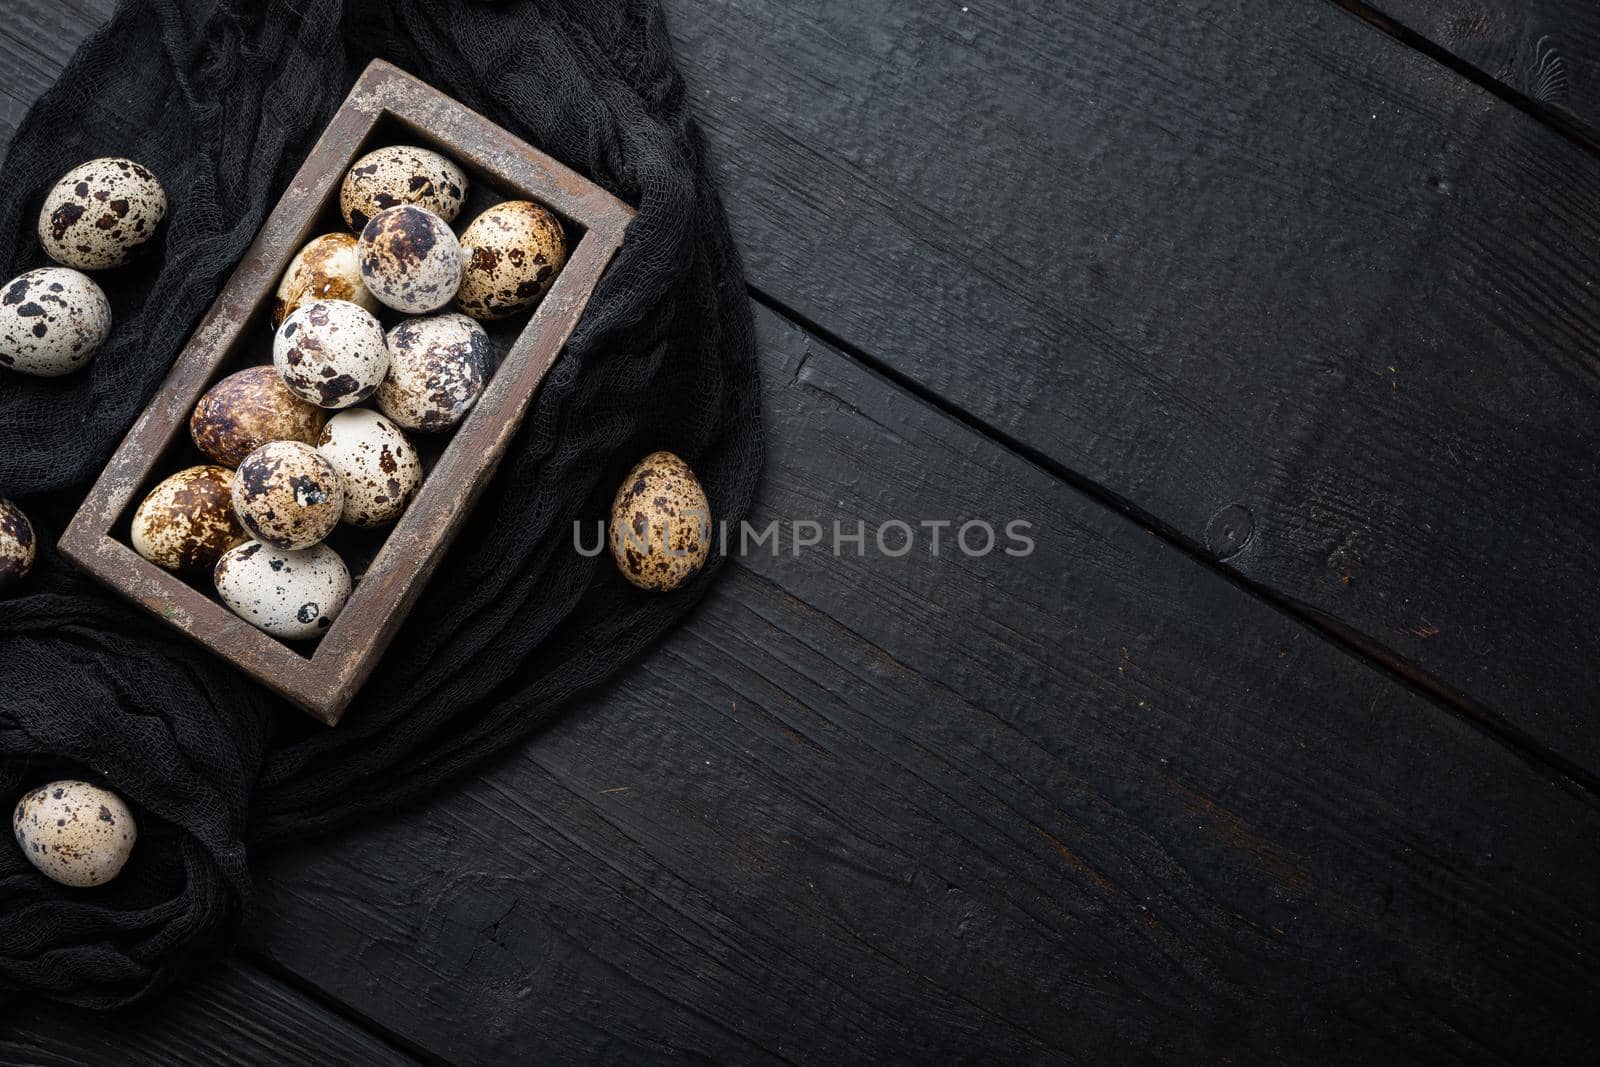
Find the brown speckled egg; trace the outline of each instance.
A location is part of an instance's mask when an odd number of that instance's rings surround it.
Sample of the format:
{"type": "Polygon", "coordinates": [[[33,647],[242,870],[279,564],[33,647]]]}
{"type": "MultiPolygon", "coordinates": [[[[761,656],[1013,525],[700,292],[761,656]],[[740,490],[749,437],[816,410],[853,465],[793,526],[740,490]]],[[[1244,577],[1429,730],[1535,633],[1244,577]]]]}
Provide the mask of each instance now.
{"type": "Polygon", "coordinates": [[[493,369],[488,336],[476,321],[455,312],[404,321],[389,332],[390,371],[375,395],[381,411],[405,430],[444,431],[461,420],[481,396],[493,369]]]}
{"type": "Polygon", "coordinates": [[[301,551],[287,551],[252,541],[230,551],[219,560],[213,576],[220,596],[232,612],[265,632],[284,639],[299,640],[318,637],[332,625],[350,596],[352,585],[349,571],[340,556],[327,545],[319,544],[301,551]]]}
{"type": "Polygon", "coordinates": [[[190,419],[191,436],[201,452],[224,466],[235,467],[251,452],[269,441],[290,440],[314,444],[327,418],[326,411],[292,393],[273,367],[258,365],[229,375],[210,389],[198,403],[190,419]]]}
{"type": "Polygon", "coordinates": [[[389,358],[382,327],[371,313],[353,302],[339,300],[319,300],[302,306],[288,316],[274,339],[274,365],[288,388],[304,399],[325,408],[338,409],[351,406],[373,395],[388,369],[389,358]]]}
{"type": "Polygon", "coordinates": [[[382,210],[404,204],[418,204],[449,222],[456,218],[464,201],[468,183],[465,173],[457,164],[436,152],[411,146],[391,146],[375,150],[359,159],[346,174],[340,193],[341,212],[351,229],[358,232],[382,210]]]}
{"type": "Polygon", "coordinates": [[[161,482],[146,497],[133,516],[130,539],[135,550],[146,559],[168,570],[212,567],[224,552],[248,539],[235,514],[232,499],[233,472],[221,466],[203,465],[182,470],[161,482]]]}
{"type": "Polygon", "coordinates": [[[0,499],[0,595],[7,593],[28,574],[36,558],[36,538],[31,523],[23,512],[11,501],[0,499]]]}
{"type": "Polygon", "coordinates": [[[372,312],[378,312],[379,304],[367,289],[360,275],[356,236],[344,233],[331,233],[315,238],[299,251],[286,270],[277,290],[273,306],[272,325],[278,327],[288,315],[301,305],[319,299],[335,299],[353,302],[372,312]]]}
{"type": "Polygon", "coordinates": [[[487,209],[468,226],[461,238],[463,253],[463,272],[456,300],[461,311],[483,321],[509,317],[537,305],[568,258],[566,238],[559,220],[545,208],[530,201],[506,201],[487,209]]]}
{"type": "Polygon", "coordinates": [[[363,230],[358,247],[362,277],[370,292],[387,307],[411,314],[429,313],[446,305],[455,297],[462,273],[462,252],[455,234],[441,217],[420,207],[405,205],[387,209],[372,218],[363,230]]]}
{"type": "Polygon", "coordinates": [[[0,292],[0,365],[23,373],[44,377],[60,376],[79,369],[95,355],[109,334],[112,322],[111,307],[101,288],[91,279],[78,271],[59,267],[48,267],[29,271],[9,281],[0,292]]]}
{"type": "Polygon", "coordinates": [[[401,431],[388,419],[369,409],[354,409],[336,415],[329,420],[318,443],[318,449],[339,472],[345,491],[343,521],[359,527],[377,527],[395,521],[402,513],[421,482],[423,473],[417,452],[401,431]]]}
{"type": "Polygon", "coordinates": [[[38,237],[46,253],[59,264],[86,270],[102,269],[122,265],[155,233],[167,210],[166,194],[151,171],[128,159],[100,158],[77,166],[61,177],[46,197],[38,222],[38,237]]]}
{"type": "Polygon", "coordinates": [[[669,591],[681,587],[703,567],[711,547],[710,510],[704,490],[687,464],[673,453],[662,451],[647,456],[627,476],[614,499],[610,524],[610,549],[618,567],[631,583],[646,590],[669,591]]]}
{"type": "Polygon", "coordinates": [[[130,855],[137,838],[137,826],[132,814],[122,799],[113,792],[83,781],[65,780],[49,783],[23,796],[14,810],[13,831],[18,847],[33,866],[54,881],[74,888],[106,884],[119,874],[130,855]]]}
{"type": "Polygon", "coordinates": [[[258,540],[277,548],[300,550],[322,541],[340,522],[344,501],[342,482],[336,468],[312,446],[295,441],[277,441],[261,446],[242,461],[235,475],[232,488],[233,505],[246,530],[258,540]]]}

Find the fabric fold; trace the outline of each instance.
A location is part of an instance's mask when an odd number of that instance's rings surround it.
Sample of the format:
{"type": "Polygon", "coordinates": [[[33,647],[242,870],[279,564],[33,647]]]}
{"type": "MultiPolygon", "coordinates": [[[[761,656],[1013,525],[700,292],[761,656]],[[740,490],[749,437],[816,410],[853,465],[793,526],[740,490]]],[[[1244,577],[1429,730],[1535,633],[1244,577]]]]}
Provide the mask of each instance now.
{"type": "Polygon", "coordinates": [[[22,589],[0,603],[0,802],[54,777],[87,777],[124,795],[141,822],[133,861],[112,884],[74,891],[44,880],[11,845],[0,846],[0,987],[105,1009],[137,1001],[224,952],[248,915],[252,864],[279,842],[331,831],[427,795],[543,726],[571,697],[607,679],[685,614],[713,579],[715,562],[684,591],[657,597],[628,587],[605,557],[585,558],[573,549],[573,523],[605,519],[618,478],[646,452],[670,448],[696,467],[718,519],[738,519],[750,502],[761,462],[754,333],[742,273],[656,3],[632,0],[459,3],[452,0],[295,0],[126,0],[28,114],[0,171],[0,242],[9,276],[46,262],[31,231],[46,188],[71,165],[102,155],[129,155],[155,170],[168,192],[171,216],[157,248],[136,266],[96,275],[114,306],[113,338],[87,370],[60,380],[5,377],[0,390],[0,489],[32,517],[45,551],[22,589]],[[150,395],[362,68],[375,56],[389,60],[560,159],[639,209],[627,237],[494,478],[386,656],[337,729],[326,730],[143,612],[79,576],[49,547],[150,395]]]}

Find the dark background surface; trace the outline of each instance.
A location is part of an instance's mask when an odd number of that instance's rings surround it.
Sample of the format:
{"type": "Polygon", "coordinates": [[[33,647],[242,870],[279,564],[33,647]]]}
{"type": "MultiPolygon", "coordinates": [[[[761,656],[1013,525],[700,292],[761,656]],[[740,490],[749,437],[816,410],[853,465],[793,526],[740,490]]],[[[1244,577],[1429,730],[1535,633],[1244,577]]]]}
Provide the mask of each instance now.
{"type": "MultiPolygon", "coordinates": [[[[1225,0],[1184,6],[1127,2],[768,5],[726,0],[668,0],[667,9],[759,301],[770,459],[753,520],[1030,519],[1038,548],[1031,557],[756,555],[740,559],[688,624],[615,685],[481,776],[385,823],[275,857],[249,943],[221,970],[136,1016],[107,1019],[36,1006],[0,1018],[0,1058],[24,1062],[310,1059],[478,1062],[581,1059],[1178,1061],[1591,1059],[1599,1033],[1600,870],[1597,502],[1600,162],[1584,129],[1600,122],[1592,18],[1557,4],[1225,0]],[[1529,92],[1522,50],[1559,54],[1564,97],[1529,92]]],[[[9,0],[0,30],[0,140],[110,7],[103,0],[9,0]]]]}

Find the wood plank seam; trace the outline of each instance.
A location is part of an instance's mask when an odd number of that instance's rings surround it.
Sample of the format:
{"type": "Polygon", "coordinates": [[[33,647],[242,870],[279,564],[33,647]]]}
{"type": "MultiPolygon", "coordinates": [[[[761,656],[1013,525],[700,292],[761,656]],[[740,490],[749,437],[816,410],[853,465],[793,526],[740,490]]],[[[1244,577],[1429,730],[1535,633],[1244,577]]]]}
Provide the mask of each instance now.
{"type": "Polygon", "coordinates": [[[449,1061],[388,1028],[345,1001],[341,1000],[307,979],[254,949],[246,947],[235,951],[231,958],[238,964],[314,1003],[346,1023],[352,1028],[363,1032],[400,1055],[431,1067],[449,1067],[449,1061]]]}
{"type": "Polygon", "coordinates": [[[354,831],[334,850],[307,848],[279,858],[264,890],[263,951],[441,1055],[464,1062],[546,1059],[761,1061],[763,1048],[841,1062],[880,1057],[936,1061],[955,1047],[1003,1063],[1058,1058],[1204,1058],[1207,1050],[1272,1060],[1297,1028],[1352,1056],[1489,1059],[1511,1031],[1462,1023],[1517,998],[1532,1035],[1574,1033],[1584,924],[1591,883],[1567,853],[1596,808],[1418,697],[1126,524],[762,307],[765,391],[775,440],[756,526],[825,508],[873,522],[891,505],[914,514],[1002,515],[1023,502],[1060,534],[1043,540],[1033,569],[918,558],[888,568],[825,552],[746,555],[717,585],[695,620],[606,692],[554,726],[523,753],[394,823],[354,831]],[[1522,825],[1524,803],[1539,803],[1535,826],[1522,825]]]}
{"type": "MultiPolygon", "coordinates": [[[[1523,98],[1514,90],[1494,80],[1468,62],[1442,50],[1425,38],[1416,37],[1410,30],[1358,0],[1330,0],[1342,9],[1334,18],[1338,19],[1340,14],[1354,14],[1404,45],[1410,50],[1419,51],[1424,59],[1432,59],[1453,72],[1467,78],[1469,85],[1480,87],[1526,114],[1530,114],[1530,109],[1539,109],[1538,101],[1523,98]]],[[[1496,696],[1486,697],[1467,683],[1463,683],[1456,673],[1451,673],[1446,664],[1443,668],[1436,663],[1424,669],[1417,664],[1431,664],[1426,651],[1412,651],[1413,659],[1399,659],[1388,666],[1393,670],[1420,672],[1418,678],[1413,678],[1413,684],[1437,689],[1437,698],[1454,705],[1469,717],[1492,722],[1490,729],[1498,729],[1503,733],[1514,733],[1521,737],[1539,737],[1538,731],[1524,734],[1500,720],[1491,720],[1493,713],[1486,713],[1483,709],[1496,705],[1496,696]],[[1443,685],[1439,678],[1451,678],[1451,685],[1443,685]],[[1474,699],[1478,699],[1478,704],[1474,704],[1474,699]]],[[[1406,637],[1426,639],[1437,635],[1437,628],[1425,619],[1406,619],[1402,622],[1383,619],[1377,623],[1383,629],[1357,629],[1362,623],[1348,628],[1332,616],[1327,616],[1331,619],[1330,624],[1336,634],[1333,639],[1364,646],[1372,646],[1367,656],[1398,656],[1398,653],[1390,653],[1389,648],[1402,648],[1406,637]],[[1387,632],[1398,636],[1399,646],[1395,637],[1386,637],[1387,632]]],[[[1308,622],[1310,618],[1309,613],[1315,613],[1329,606],[1316,598],[1314,589],[1307,590],[1303,585],[1297,589],[1289,589],[1265,576],[1255,590],[1281,590],[1275,593],[1290,610],[1293,616],[1308,622]]],[[[1194,526],[1185,526],[1181,519],[1168,512],[1160,499],[1146,499],[1146,506],[1158,513],[1167,515],[1176,530],[1190,530],[1189,537],[1196,543],[1204,541],[1194,526]]],[[[1594,774],[1574,773],[1571,761],[1560,764],[1566,776],[1588,782],[1590,789],[1594,789],[1594,783],[1597,779],[1594,774]]],[[[1110,506],[1129,514],[1133,514],[1123,499],[1109,493],[1110,506]]],[[[973,397],[967,397],[964,403],[957,394],[951,394],[958,398],[954,401],[972,410],[982,410],[982,403],[974,403],[973,397]]],[[[1539,752],[1558,752],[1558,745],[1540,745],[1534,740],[1527,744],[1539,752]]],[[[786,292],[786,301],[795,302],[795,293],[785,290],[780,280],[773,280],[777,290],[786,292]]],[[[1390,59],[1408,59],[1408,51],[1390,50],[1390,59]]],[[[1103,485],[1120,485],[1117,478],[1099,474],[1103,485]]],[[[1029,314],[1048,315],[1048,307],[1029,307],[1029,314]]],[[[882,352],[882,342],[866,341],[864,347],[882,352]]],[[[1213,562],[1213,553],[1200,550],[1199,558],[1207,563],[1213,562]]],[[[1082,463],[1070,458],[1062,460],[1076,469],[1085,469],[1082,463]]],[[[1355,28],[1348,30],[1353,37],[1365,35],[1366,27],[1355,28]]],[[[971,426],[978,426],[980,432],[994,440],[994,435],[975,422],[970,422],[971,426]]],[[[842,326],[842,331],[858,337],[858,330],[852,326],[842,326]]],[[[1435,187],[1445,190],[1446,182],[1439,178],[1434,178],[1435,187]]],[[[882,373],[886,369],[882,362],[869,363],[882,373]]],[[[1505,709],[1513,720],[1517,720],[1517,709],[1505,709]]],[[[1022,262],[1011,262],[1010,269],[1022,270],[1022,262]]],[[[1550,310],[1558,310],[1541,307],[1538,315],[1548,315],[1550,310]]],[[[928,394],[917,389],[917,395],[928,400],[928,394]]],[[[1545,757],[1541,765],[1552,766],[1552,761],[1545,757]]],[[[1387,41],[1373,47],[1387,49],[1387,41]]],[[[905,385],[906,378],[893,378],[905,385]]],[[[1538,126],[1541,132],[1553,126],[1538,126]]],[[[1019,432],[1019,437],[1028,437],[1024,432],[1019,432]]],[[[1314,628],[1323,631],[1322,624],[1314,628]]],[[[991,413],[988,421],[995,422],[991,413]]],[[[1418,64],[1418,66],[1430,66],[1430,64],[1418,64]]],[[[1355,42],[1345,42],[1347,46],[1355,42]]],[[[1006,282],[1001,278],[1000,285],[1006,282]]],[[[851,346],[842,346],[849,350],[851,346]]]]}
{"type": "MultiPolygon", "coordinates": [[[[1025,459],[1036,468],[1056,479],[1061,479],[1061,475],[1052,469],[1049,464],[1041,464],[1034,456],[1030,455],[1024,450],[1019,450],[1002,436],[993,433],[979,421],[963,419],[963,423],[1017,456],[1025,459]]],[[[1102,499],[1080,486],[1074,485],[1097,503],[1123,513],[1125,517],[1132,518],[1136,521],[1142,521],[1137,510],[1128,506],[1126,501],[1108,491],[1106,499],[1102,499]]],[[[1197,548],[1199,561],[1212,566],[1213,570],[1227,577],[1236,585],[1253,592],[1260,592],[1247,582],[1239,580],[1238,576],[1231,572],[1227,568],[1216,565],[1209,554],[1202,548],[1197,548]]],[[[869,357],[863,358],[863,354],[845,345],[835,345],[868,371],[876,371],[887,380],[900,381],[896,376],[877,367],[869,357]]],[[[961,412],[951,410],[938,402],[937,398],[932,398],[915,388],[902,382],[900,387],[907,388],[915,396],[951,417],[961,418],[961,412]]],[[[1268,595],[1263,598],[1281,611],[1302,622],[1308,621],[1296,614],[1296,610],[1315,612],[1314,608],[1290,600],[1285,602],[1290,606],[1286,608],[1272,601],[1269,589],[1268,595]]],[[[1365,663],[1371,661],[1373,656],[1382,654],[1381,643],[1373,642],[1377,652],[1369,654],[1366,660],[1357,655],[1354,662],[1365,663]]],[[[1185,542],[1176,542],[1166,539],[1168,543],[1185,551],[1185,542]]],[[[1142,523],[1153,533],[1157,533],[1156,527],[1147,523],[1142,523]]],[[[791,315],[785,316],[798,324],[801,320],[791,315]]],[[[848,935],[855,933],[848,927],[841,927],[848,935]]],[[[808,327],[815,336],[820,332],[813,328],[808,327]]],[[[1250,922],[1242,916],[1238,916],[1240,922],[1250,922]]],[[[773,309],[781,313],[781,309],[770,303],[773,309]]],[[[1354,651],[1347,646],[1343,649],[1348,652],[1354,651]]],[[[1383,667],[1384,663],[1375,661],[1378,666],[1383,667]]],[[[1189,552],[1192,558],[1195,552],[1189,552]]],[[[1339,640],[1332,638],[1336,644],[1339,640]]],[[[841,400],[844,404],[849,401],[841,400]]],[[[855,333],[851,330],[846,332],[855,333]]]]}
{"type": "Polygon", "coordinates": [[[1600,159],[1600,142],[1592,134],[1562,111],[1519,90],[1361,0],[1326,0],[1404,46],[1447,68],[1532,118],[1544,124],[1589,153],[1600,159]]]}
{"type": "Polygon", "coordinates": [[[418,1061],[264,972],[234,957],[217,963],[202,982],[181,986],[140,1007],[111,1013],[93,1013],[45,1000],[19,998],[8,1002],[0,1016],[0,1063],[52,1065],[115,1063],[138,1067],[193,1067],[216,1064],[295,1063],[329,1063],[413,1067],[418,1061]]]}
{"type": "MultiPolygon", "coordinates": [[[[835,5],[767,19],[734,0],[673,0],[679,40],[756,285],[994,425],[1125,496],[1227,559],[1230,536],[1243,538],[1229,565],[1307,608],[1327,613],[1416,664],[1592,773],[1600,769],[1600,741],[1581,715],[1595,701],[1584,636],[1600,629],[1600,610],[1569,579],[1600,531],[1594,499],[1572,488],[1592,483],[1594,293],[1583,286],[1595,233],[1591,155],[1544,124],[1337,8],[1232,0],[1206,5],[1014,5],[911,15],[900,5],[835,5]],[[1541,495],[1553,504],[1527,537],[1513,534],[1529,502],[1541,495]],[[1293,108],[1265,87],[1295,85],[1293,108]],[[922,153],[930,129],[950,150],[922,153]]],[[[1478,0],[1370,0],[1375,6],[1468,9],[1478,0]]]]}
{"type": "Polygon", "coordinates": [[[1433,705],[1464,721],[1542,773],[1554,772],[1592,795],[1600,796],[1600,776],[1589,772],[1418,665],[1336,619],[1252,579],[1217,558],[1204,545],[1109,488],[1051,458],[930,389],[766,293],[751,286],[752,299],[914,397],[1104,507],[1118,513],[1200,565],[1220,575],[1239,588],[1302,625],[1359,661],[1367,663],[1429,700],[1433,705]]]}

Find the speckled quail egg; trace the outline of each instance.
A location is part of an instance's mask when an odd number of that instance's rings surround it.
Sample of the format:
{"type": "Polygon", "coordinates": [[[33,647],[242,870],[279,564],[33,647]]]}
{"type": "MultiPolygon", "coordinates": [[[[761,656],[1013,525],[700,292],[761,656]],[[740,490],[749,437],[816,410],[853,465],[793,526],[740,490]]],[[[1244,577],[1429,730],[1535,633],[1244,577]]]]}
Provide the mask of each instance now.
{"type": "Polygon", "coordinates": [[[63,780],[47,784],[23,796],[14,810],[13,831],[18,847],[34,867],[58,883],[74,887],[91,887],[109,882],[121,872],[137,840],[137,823],[125,802],[113,792],[83,781],[63,780]]]}
{"type": "Polygon", "coordinates": [[[288,440],[314,444],[327,418],[326,411],[291,392],[273,366],[258,366],[239,371],[221,380],[201,398],[190,418],[190,435],[201,452],[224,466],[235,467],[251,452],[269,441],[288,440]]]}
{"type": "Polygon", "coordinates": [[[296,550],[310,547],[327,537],[340,521],[344,503],[342,480],[334,466],[311,445],[292,441],[276,441],[259,447],[241,462],[233,479],[232,502],[242,524],[256,539],[277,548],[296,550]]]}
{"type": "Polygon", "coordinates": [[[468,226],[460,240],[463,252],[463,271],[455,302],[462,311],[480,320],[500,319],[527,310],[539,302],[566,261],[567,247],[564,231],[558,219],[543,207],[530,201],[506,201],[487,209],[468,226]]]}
{"type": "Polygon", "coordinates": [[[213,576],[221,599],[234,613],[269,634],[292,641],[320,636],[339,615],[350,595],[352,585],[349,572],[340,556],[327,545],[319,544],[301,551],[281,550],[254,540],[229,551],[218,562],[213,576]]]}
{"type": "Polygon", "coordinates": [[[0,499],[0,595],[7,593],[27,575],[35,561],[37,548],[34,530],[26,515],[11,501],[0,499]]]}
{"type": "Polygon", "coordinates": [[[87,363],[106,340],[112,323],[110,304],[100,287],[87,276],[73,269],[49,267],[29,271],[9,281],[0,292],[0,365],[34,376],[53,377],[73,372],[87,363]]]}
{"type": "Polygon", "coordinates": [[[299,397],[325,408],[338,409],[351,406],[373,395],[388,369],[389,358],[382,327],[371,313],[355,303],[341,300],[320,300],[302,306],[288,316],[275,337],[273,356],[276,369],[287,386],[299,397]]]}
{"type": "Polygon", "coordinates": [[[155,233],[167,210],[166,194],[154,174],[139,164],[123,158],[101,158],[79,165],[61,177],[45,199],[38,222],[38,237],[46,253],[59,264],[86,270],[102,269],[122,265],[155,233]]]}
{"type": "Polygon", "coordinates": [[[387,307],[411,314],[421,314],[445,307],[455,296],[461,279],[462,257],[460,244],[447,223],[433,212],[409,204],[383,210],[368,222],[361,235],[358,252],[362,277],[370,292],[387,307]]]}
{"type": "Polygon", "coordinates": [[[422,467],[416,450],[392,421],[369,409],[356,409],[339,413],[329,420],[319,440],[318,450],[339,471],[345,492],[342,521],[362,528],[387,525],[401,515],[422,480],[422,467]]]}
{"type": "Polygon", "coordinates": [[[299,251],[286,270],[277,290],[273,306],[272,323],[275,329],[299,306],[317,299],[335,299],[353,302],[372,312],[378,311],[380,305],[367,289],[360,273],[356,237],[345,233],[330,233],[315,238],[299,251]]]}
{"type": "Polygon", "coordinates": [[[411,319],[400,323],[389,332],[390,370],[375,396],[380,410],[402,428],[409,430],[439,431],[459,423],[481,395],[493,370],[488,335],[476,321],[458,313],[446,313],[425,318],[411,319]]]}
{"type": "Polygon", "coordinates": [[[233,472],[221,466],[203,465],[185,469],[160,482],[146,497],[135,512],[131,526],[131,544],[142,557],[168,570],[211,568],[225,551],[249,539],[236,516],[232,500],[233,472]]]}
{"type": "Polygon", "coordinates": [[[646,590],[669,591],[684,585],[705,563],[711,546],[710,511],[705,492],[688,464],[671,452],[659,451],[644,458],[627,476],[614,498],[609,529],[611,554],[622,573],[631,583],[646,590]]]}
{"type": "Polygon", "coordinates": [[[347,224],[358,233],[380,211],[403,204],[416,204],[428,209],[448,223],[456,218],[464,201],[468,184],[465,173],[457,164],[436,152],[411,146],[390,146],[376,150],[360,158],[347,173],[341,186],[340,207],[347,224]]]}

